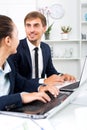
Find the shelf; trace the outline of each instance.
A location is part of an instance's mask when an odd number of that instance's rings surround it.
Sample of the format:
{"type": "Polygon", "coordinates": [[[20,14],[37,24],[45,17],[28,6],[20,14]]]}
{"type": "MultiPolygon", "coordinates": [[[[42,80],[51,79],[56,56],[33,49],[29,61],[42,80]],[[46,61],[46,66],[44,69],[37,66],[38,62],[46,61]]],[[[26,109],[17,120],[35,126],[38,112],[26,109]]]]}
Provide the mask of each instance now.
{"type": "Polygon", "coordinates": [[[80,58],[51,58],[54,60],[80,60],[80,58]]]}
{"type": "Polygon", "coordinates": [[[87,40],[80,40],[83,42],[87,42],[87,40]]]}
{"type": "Polygon", "coordinates": [[[63,42],[75,42],[73,41],[79,42],[81,40],[79,39],[70,39],[68,40],[45,40],[44,42],[48,43],[52,43],[63,42]]]}
{"type": "Polygon", "coordinates": [[[85,56],[87,53],[87,2],[81,2],[81,15],[80,13],[81,19],[81,26],[80,24],[81,28],[81,37],[83,37],[81,40],[81,57],[85,57],[85,56]]]}
{"type": "Polygon", "coordinates": [[[87,7],[87,2],[81,2],[81,7],[84,8],[82,7],[87,7]]]}
{"type": "Polygon", "coordinates": [[[82,21],[81,24],[87,24],[87,21],[82,21]]]}
{"type": "MultiPolygon", "coordinates": [[[[60,35],[59,39],[60,38],[61,39],[55,40],[44,40],[51,48],[52,59],[55,64],[55,65],[58,69],[59,71],[59,67],[64,70],[64,66],[66,71],[70,71],[68,70],[69,68],[71,72],[72,73],[76,73],[76,76],[78,76],[81,68],[80,69],[82,59],[87,53],[87,18],[85,14],[87,14],[87,2],[82,2],[78,0],[79,6],[78,10],[76,11],[78,12],[77,19],[77,31],[79,28],[78,35],[76,34],[74,34],[78,36],[77,37],[73,36],[75,37],[73,40],[73,37],[69,37],[71,38],[67,40],[62,40],[60,35]],[[71,71],[71,68],[75,68],[76,69],[72,69],[71,71]]],[[[74,33],[74,30],[73,31],[74,33]]]]}

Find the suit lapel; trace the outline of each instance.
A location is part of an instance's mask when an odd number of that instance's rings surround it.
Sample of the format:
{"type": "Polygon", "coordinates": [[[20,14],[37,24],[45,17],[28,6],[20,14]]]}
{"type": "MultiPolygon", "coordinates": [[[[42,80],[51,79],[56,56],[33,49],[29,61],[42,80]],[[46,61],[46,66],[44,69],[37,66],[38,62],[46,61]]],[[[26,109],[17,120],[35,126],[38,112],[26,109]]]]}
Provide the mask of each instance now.
{"type": "Polygon", "coordinates": [[[28,60],[29,65],[32,71],[32,62],[30,52],[26,39],[24,39],[23,47],[25,52],[25,54],[28,60]]]}
{"type": "Polygon", "coordinates": [[[43,70],[42,74],[43,74],[46,67],[46,54],[45,49],[42,43],[41,44],[42,53],[43,59],[43,70]]]}

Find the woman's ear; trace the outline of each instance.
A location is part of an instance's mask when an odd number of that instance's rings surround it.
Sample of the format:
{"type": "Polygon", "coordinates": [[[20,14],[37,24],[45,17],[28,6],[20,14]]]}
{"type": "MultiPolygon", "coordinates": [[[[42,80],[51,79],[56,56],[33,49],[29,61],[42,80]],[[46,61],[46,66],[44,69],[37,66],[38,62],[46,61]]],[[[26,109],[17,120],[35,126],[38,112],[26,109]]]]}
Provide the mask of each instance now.
{"type": "Polygon", "coordinates": [[[11,39],[8,35],[6,38],[5,36],[5,42],[7,46],[11,46],[11,39]]]}

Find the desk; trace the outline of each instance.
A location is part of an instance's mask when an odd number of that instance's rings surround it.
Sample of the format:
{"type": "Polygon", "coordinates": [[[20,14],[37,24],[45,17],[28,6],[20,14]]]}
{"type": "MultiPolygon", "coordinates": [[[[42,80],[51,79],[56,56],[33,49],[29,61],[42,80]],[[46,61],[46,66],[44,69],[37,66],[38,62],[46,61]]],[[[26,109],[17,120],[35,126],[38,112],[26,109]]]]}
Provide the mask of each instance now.
{"type": "MultiPolygon", "coordinates": [[[[79,95],[84,94],[84,95],[82,98],[80,95],[80,98],[86,99],[85,102],[86,104],[85,105],[83,104],[79,104],[81,103],[76,104],[76,102],[72,102],[72,103],[67,105],[66,107],[59,111],[53,116],[51,117],[47,120],[43,119],[44,120],[38,120],[38,124],[40,124],[41,126],[41,124],[45,127],[44,130],[87,130],[87,126],[85,121],[87,121],[87,94],[87,90],[83,90],[79,95]],[[76,113],[77,111],[75,110],[79,110],[80,109],[82,110],[78,113],[76,113]],[[79,128],[77,127],[80,126],[79,128]],[[51,123],[51,127],[50,125],[51,123]]],[[[2,115],[0,115],[0,129],[4,130],[8,129],[7,130],[34,130],[35,127],[35,130],[41,130],[37,125],[32,122],[32,120],[28,119],[19,118],[15,117],[11,116],[13,117],[2,115]]],[[[78,95],[77,100],[79,97],[78,95]]]]}
{"type": "Polygon", "coordinates": [[[65,108],[60,111],[55,115],[49,119],[52,125],[55,129],[56,130],[78,130],[77,126],[78,128],[77,124],[75,110],[79,108],[84,108],[84,106],[77,105],[73,104],[69,104],[69,105],[65,107],[65,108]]]}
{"type": "MultiPolygon", "coordinates": [[[[34,122],[38,122],[36,123],[40,124],[40,126],[45,126],[44,129],[45,130],[87,130],[87,125],[85,129],[82,125],[80,128],[82,129],[79,129],[77,125],[78,125],[79,121],[78,123],[76,118],[75,111],[76,110],[80,108],[87,108],[87,107],[82,106],[73,104],[69,104],[69,105],[65,107],[65,108],[61,110],[52,117],[51,118],[47,120],[44,119],[40,120],[34,122]]],[[[0,129],[3,130],[29,130],[29,129],[32,130],[41,130],[38,126],[38,125],[33,122],[32,121],[32,120],[24,118],[14,117],[4,115],[0,115],[0,129]]],[[[86,115],[86,119],[85,119],[87,122],[87,112],[86,115]]]]}
{"type": "Polygon", "coordinates": [[[51,122],[51,123],[54,129],[55,127],[55,130],[87,130],[87,122],[86,124],[87,120],[87,86],[86,89],[83,89],[78,96],[75,101],[74,101],[70,104],[69,104],[64,108],[57,113],[52,117],[48,120],[51,122]]]}

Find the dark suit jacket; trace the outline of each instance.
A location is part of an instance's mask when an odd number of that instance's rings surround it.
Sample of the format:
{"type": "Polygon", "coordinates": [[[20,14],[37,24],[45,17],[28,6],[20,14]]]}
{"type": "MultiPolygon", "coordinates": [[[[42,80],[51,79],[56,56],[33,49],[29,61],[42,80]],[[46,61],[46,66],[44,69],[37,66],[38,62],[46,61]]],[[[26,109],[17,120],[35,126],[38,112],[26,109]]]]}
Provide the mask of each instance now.
{"type": "MultiPolygon", "coordinates": [[[[15,67],[16,65],[17,72],[19,72],[19,74],[27,78],[27,79],[31,79],[32,77],[32,64],[31,59],[30,52],[26,39],[27,38],[20,40],[20,43],[17,49],[17,51],[16,55],[13,56],[13,60],[15,63],[15,67]]],[[[42,50],[43,60],[43,71],[41,75],[41,78],[45,78],[45,73],[47,77],[51,76],[53,74],[59,74],[59,72],[57,72],[53,65],[51,55],[50,46],[49,48],[48,44],[41,42],[40,46],[42,50]]],[[[35,79],[36,83],[38,80],[39,79],[35,79]]]]}
{"type": "Polygon", "coordinates": [[[9,74],[8,72],[8,76],[10,81],[10,90],[9,95],[1,96],[0,99],[0,110],[8,110],[14,108],[23,106],[22,105],[22,103],[21,98],[19,92],[25,91],[28,92],[37,91],[38,86],[39,85],[35,83],[30,81],[31,80],[27,80],[19,75],[19,74],[16,73],[15,68],[13,63],[12,65],[12,62],[9,57],[8,61],[12,70],[9,74]]]}

